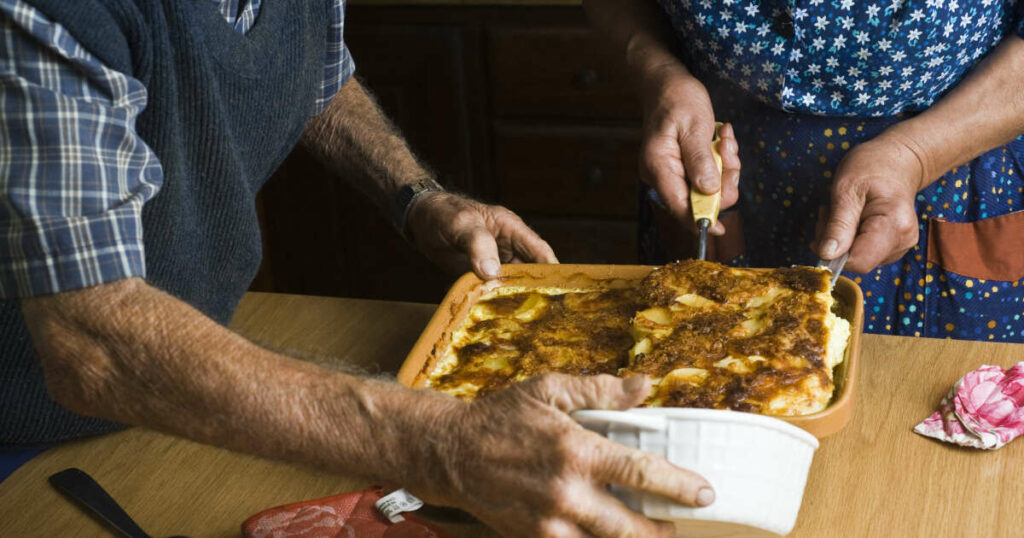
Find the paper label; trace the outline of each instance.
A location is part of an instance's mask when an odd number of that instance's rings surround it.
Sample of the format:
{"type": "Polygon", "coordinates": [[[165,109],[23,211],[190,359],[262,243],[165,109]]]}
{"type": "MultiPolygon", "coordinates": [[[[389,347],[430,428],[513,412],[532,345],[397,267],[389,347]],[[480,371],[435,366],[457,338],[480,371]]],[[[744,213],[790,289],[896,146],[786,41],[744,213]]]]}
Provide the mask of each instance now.
{"type": "Polygon", "coordinates": [[[379,499],[375,504],[376,508],[388,519],[394,524],[405,520],[401,513],[414,511],[422,507],[424,503],[420,500],[403,489],[399,489],[379,499]]]}

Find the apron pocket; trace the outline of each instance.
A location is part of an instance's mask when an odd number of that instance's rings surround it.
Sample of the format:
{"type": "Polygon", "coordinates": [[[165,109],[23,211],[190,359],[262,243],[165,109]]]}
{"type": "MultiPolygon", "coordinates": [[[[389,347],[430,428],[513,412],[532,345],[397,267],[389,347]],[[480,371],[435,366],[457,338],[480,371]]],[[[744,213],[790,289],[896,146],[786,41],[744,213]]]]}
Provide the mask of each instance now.
{"type": "Polygon", "coordinates": [[[1024,210],[973,222],[950,222],[943,219],[933,218],[929,220],[927,255],[927,261],[947,270],[968,277],[993,281],[1014,282],[1024,279],[1024,210]]]}

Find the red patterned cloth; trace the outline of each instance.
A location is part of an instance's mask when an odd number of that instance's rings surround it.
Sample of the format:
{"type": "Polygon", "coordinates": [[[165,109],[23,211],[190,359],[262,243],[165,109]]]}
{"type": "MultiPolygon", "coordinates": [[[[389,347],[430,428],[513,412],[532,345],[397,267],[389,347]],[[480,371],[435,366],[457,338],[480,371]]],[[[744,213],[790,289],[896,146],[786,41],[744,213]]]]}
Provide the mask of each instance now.
{"type": "Polygon", "coordinates": [[[996,449],[1024,433],[1024,361],[1007,370],[996,366],[984,366],[967,374],[955,384],[950,392],[941,402],[938,410],[916,427],[914,431],[923,435],[964,446],[985,449],[996,449]]]}
{"type": "Polygon", "coordinates": [[[451,538],[448,533],[410,513],[402,514],[406,521],[391,523],[376,509],[375,504],[384,494],[380,487],[372,487],[362,491],[353,492],[271,508],[254,515],[245,521],[242,526],[243,535],[247,538],[451,538]]]}

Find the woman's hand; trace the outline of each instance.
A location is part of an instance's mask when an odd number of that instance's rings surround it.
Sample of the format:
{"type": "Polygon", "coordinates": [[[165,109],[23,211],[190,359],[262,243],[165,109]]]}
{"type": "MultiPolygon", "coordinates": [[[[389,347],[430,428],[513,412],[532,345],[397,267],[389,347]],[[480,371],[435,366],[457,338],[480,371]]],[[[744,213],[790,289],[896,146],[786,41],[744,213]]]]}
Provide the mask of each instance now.
{"type": "Polygon", "coordinates": [[[579,409],[626,409],[642,403],[650,389],[650,382],[642,375],[625,380],[611,376],[577,377],[548,373],[452,410],[444,423],[452,428],[430,433],[444,440],[441,457],[444,474],[427,481],[427,490],[410,490],[428,502],[455,505],[470,512],[504,536],[541,537],[666,537],[672,535],[673,524],[653,521],[627,508],[607,491],[605,486],[610,483],[662,495],[689,506],[703,506],[712,503],[715,494],[703,477],[670,464],[664,458],[622,446],[579,426],[567,413],[579,409]]]}
{"type": "Polygon", "coordinates": [[[459,273],[472,269],[482,280],[498,278],[500,263],[559,263],[551,247],[523,222],[521,218],[504,207],[485,204],[457,194],[441,192],[426,194],[416,201],[410,209],[407,226],[417,247],[431,260],[449,271],[459,273]]]}
{"type": "MultiPolygon", "coordinates": [[[[689,201],[689,194],[691,187],[708,195],[722,190],[722,209],[732,205],[737,201],[740,166],[737,143],[731,124],[725,124],[720,133],[722,140],[720,151],[723,163],[723,172],[720,176],[711,151],[711,141],[715,133],[715,119],[708,93],[700,82],[675,63],[656,68],[646,75],[641,86],[644,110],[643,142],[641,154],[640,179],[654,189],[661,202],[674,217],[690,228],[694,224],[689,201]]],[[[718,236],[725,232],[724,224],[717,222],[710,232],[718,236]]]]}
{"type": "Polygon", "coordinates": [[[915,144],[903,137],[884,132],[877,137],[855,147],[846,155],[837,168],[831,191],[831,206],[823,233],[819,233],[815,247],[822,259],[833,259],[848,251],[850,255],[846,268],[856,272],[868,272],[880,265],[895,262],[917,243],[919,234],[915,203],[916,194],[924,183],[925,167],[915,144]]]}

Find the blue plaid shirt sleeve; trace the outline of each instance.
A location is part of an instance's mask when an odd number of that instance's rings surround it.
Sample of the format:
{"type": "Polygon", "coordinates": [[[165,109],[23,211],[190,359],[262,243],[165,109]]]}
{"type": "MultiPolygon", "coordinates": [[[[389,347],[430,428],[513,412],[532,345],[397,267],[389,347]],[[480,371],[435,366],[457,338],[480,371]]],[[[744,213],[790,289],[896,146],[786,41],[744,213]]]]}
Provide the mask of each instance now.
{"type": "MultiPolygon", "coordinates": [[[[0,0],[0,298],[32,296],[66,291],[146,274],[141,217],[143,204],[157,193],[164,179],[159,160],[134,130],[136,117],[146,107],[147,91],[139,81],[109,68],[81,47],[67,31],[21,0],[0,0]]],[[[323,110],[341,86],[353,75],[355,65],[343,38],[345,0],[334,0],[328,36],[328,55],[314,114],[323,110]]],[[[217,3],[226,21],[240,34],[248,32],[257,18],[263,0],[210,0],[217,3]]]]}
{"type": "Polygon", "coordinates": [[[355,63],[343,38],[345,15],[346,0],[335,0],[333,5],[328,33],[327,56],[328,60],[325,64],[324,76],[314,113],[318,114],[323,111],[337,92],[354,73],[355,69],[355,63]]]}
{"type": "Polygon", "coordinates": [[[21,0],[0,0],[0,209],[0,297],[9,298],[55,293],[145,274],[141,212],[144,203],[159,191],[163,174],[158,159],[134,130],[136,117],[146,105],[146,90],[139,81],[110,69],[81,47],[64,29],[21,0]]]}

